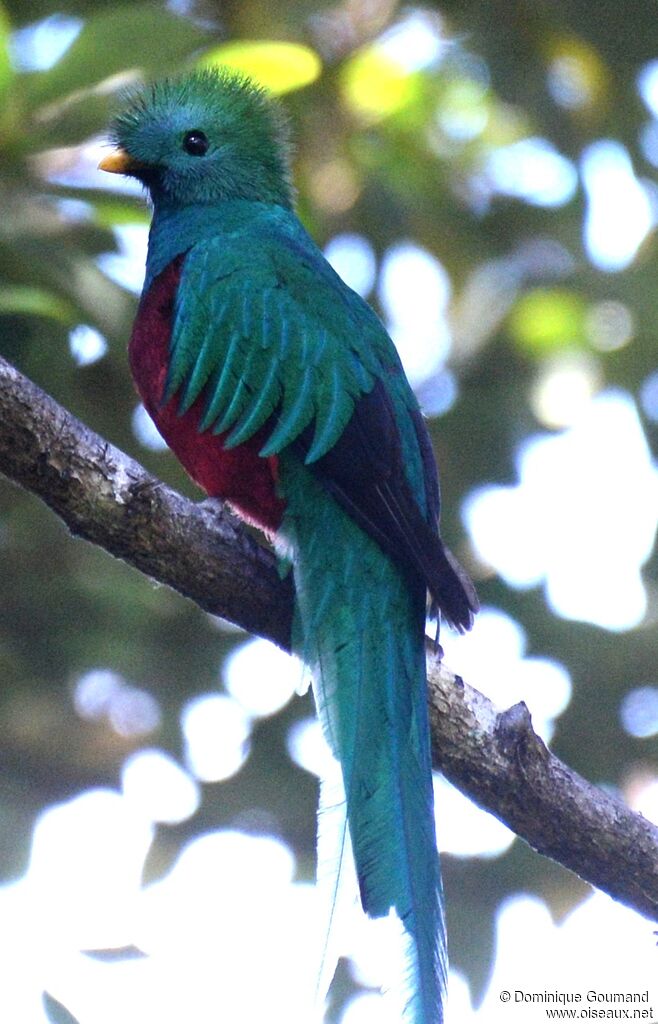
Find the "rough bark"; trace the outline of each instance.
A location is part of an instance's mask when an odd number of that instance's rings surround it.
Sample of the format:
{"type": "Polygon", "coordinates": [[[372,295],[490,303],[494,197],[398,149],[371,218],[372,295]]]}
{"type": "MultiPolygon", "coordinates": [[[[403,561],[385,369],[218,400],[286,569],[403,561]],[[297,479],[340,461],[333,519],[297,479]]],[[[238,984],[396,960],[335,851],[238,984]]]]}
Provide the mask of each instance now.
{"type": "Polygon", "coordinates": [[[428,652],[428,682],[434,765],[459,789],[496,816],[537,851],[566,866],[586,881],[650,918],[658,921],[658,829],[641,815],[633,812],[621,801],[588,782],[551,753],[533,730],[530,714],[524,702],[499,712],[489,699],[455,675],[428,652]]]}
{"type": "MultiPolygon", "coordinates": [[[[73,531],[196,602],[204,610],[224,617],[288,650],[294,593],[290,577],[280,579],[273,553],[257,544],[230,512],[216,502],[192,503],[147,473],[138,463],[91,431],[0,357],[0,472],[45,500],[73,531]]],[[[538,851],[556,860],[610,895],[654,920],[658,920],[658,829],[620,802],[587,782],[552,755],[532,729],[530,714],[523,703],[499,713],[489,700],[441,664],[428,643],[428,677],[434,763],[460,789],[499,818],[538,851]]]]}
{"type": "Polygon", "coordinates": [[[88,428],[0,357],[0,472],[36,494],[65,521],[72,533],[96,544],[199,604],[204,610],[226,618],[285,647],[289,645],[293,591],[291,579],[280,580],[273,553],[257,544],[228,509],[216,501],[191,502],[149,474],[141,465],[88,428]]]}

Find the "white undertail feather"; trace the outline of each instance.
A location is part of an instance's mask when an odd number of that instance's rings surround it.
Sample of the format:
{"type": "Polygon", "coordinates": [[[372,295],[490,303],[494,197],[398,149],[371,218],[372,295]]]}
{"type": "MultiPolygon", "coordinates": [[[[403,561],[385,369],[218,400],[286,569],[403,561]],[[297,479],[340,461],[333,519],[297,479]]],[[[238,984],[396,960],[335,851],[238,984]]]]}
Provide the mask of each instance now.
{"type": "Polygon", "coordinates": [[[317,835],[317,882],[320,898],[320,961],[316,989],[316,1005],[323,1006],[335,972],[337,961],[348,950],[350,924],[358,897],[358,887],[346,814],[346,802],[340,765],[336,761],[334,770],[320,781],[317,835]]]}

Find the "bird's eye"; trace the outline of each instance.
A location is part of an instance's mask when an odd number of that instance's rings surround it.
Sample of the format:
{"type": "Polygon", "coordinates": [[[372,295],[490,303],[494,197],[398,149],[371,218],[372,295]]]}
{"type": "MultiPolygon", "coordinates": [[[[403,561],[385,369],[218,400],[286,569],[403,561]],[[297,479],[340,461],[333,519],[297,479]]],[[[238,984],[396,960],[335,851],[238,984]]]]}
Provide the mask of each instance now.
{"type": "Polygon", "coordinates": [[[183,147],[186,152],[193,156],[201,156],[205,155],[209,147],[209,141],[205,133],[198,129],[188,131],[184,136],[183,141],[183,147]]]}

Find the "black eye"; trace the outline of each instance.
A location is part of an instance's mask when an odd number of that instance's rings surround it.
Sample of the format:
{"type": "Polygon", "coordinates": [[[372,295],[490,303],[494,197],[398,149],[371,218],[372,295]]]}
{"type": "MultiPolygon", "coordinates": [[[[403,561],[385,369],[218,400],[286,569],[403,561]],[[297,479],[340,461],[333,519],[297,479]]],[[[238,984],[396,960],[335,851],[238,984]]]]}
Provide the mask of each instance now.
{"type": "Polygon", "coordinates": [[[201,156],[205,155],[209,147],[209,141],[205,133],[197,128],[186,133],[183,139],[183,147],[186,152],[193,156],[201,156]]]}

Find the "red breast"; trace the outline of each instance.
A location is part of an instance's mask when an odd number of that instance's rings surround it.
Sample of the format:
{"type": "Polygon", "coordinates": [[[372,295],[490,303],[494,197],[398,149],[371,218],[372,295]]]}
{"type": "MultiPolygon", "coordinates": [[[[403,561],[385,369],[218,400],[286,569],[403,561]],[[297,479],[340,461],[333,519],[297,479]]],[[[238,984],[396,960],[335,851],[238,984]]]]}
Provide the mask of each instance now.
{"type": "Polygon", "coordinates": [[[161,434],[194,481],[211,496],[227,500],[243,518],[271,534],[280,526],[285,504],[276,494],[278,457],[261,458],[257,454],[267,438],[267,427],[263,428],[245,443],[229,450],[223,447],[224,434],[214,435],[210,430],[200,433],[199,426],[204,406],[204,393],[182,417],[177,414],[178,396],[161,406],[168,366],[175,297],[180,280],[185,255],[180,255],[162,271],[142,296],[129,347],[129,356],[133,377],[143,402],[161,434]]]}

